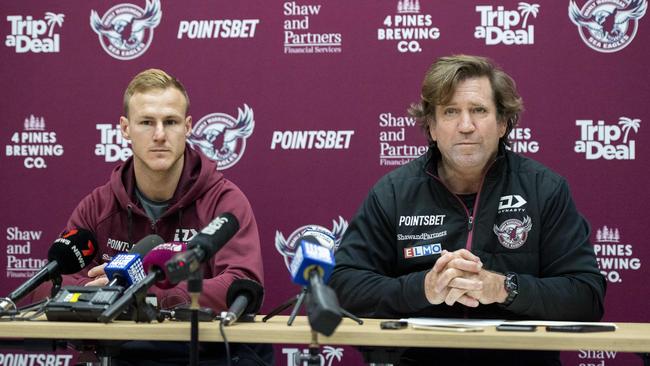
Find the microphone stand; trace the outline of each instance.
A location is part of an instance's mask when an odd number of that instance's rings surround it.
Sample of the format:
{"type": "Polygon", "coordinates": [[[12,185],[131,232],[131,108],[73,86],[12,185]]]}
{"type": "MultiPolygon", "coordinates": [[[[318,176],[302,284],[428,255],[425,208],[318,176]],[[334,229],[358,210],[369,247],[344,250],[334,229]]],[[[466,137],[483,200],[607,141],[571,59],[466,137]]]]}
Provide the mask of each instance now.
{"type": "Polygon", "coordinates": [[[319,366],[321,365],[319,352],[318,335],[317,331],[311,330],[311,341],[309,345],[309,354],[299,354],[295,356],[294,361],[294,365],[298,366],[302,364],[302,363],[306,361],[308,366],[319,366]]]}
{"type": "MultiPolygon", "coordinates": [[[[306,297],[310,292],[309,287],[305,286],[301,289],[301,293],[289,299],[284,303],[275,308],[268,313],[261,321],[264,322],[279,314],[286,309],[293,305],[294,305],[290,316],[287,322],[287,326],[291,326],[296,316],[306,297]]],[[[339,310],[342,314],[344,316],[353,320],[359,324],[359,325],[363,325],[363,320],[339,306],[339,310]]]]}
{"type": "Polygon", "coordinates": [[[188,291],[191,299],[190,310],[191,337],[190,340],[190,366],[198,366],[199,360],[199,343],[198,339],[199,331],[199,323],[198,319],[199,307],[199,297],[202,291],[203,275],[202,277],[203,272],[200,267],[193,272],[191,272],[188,278],[188,291]]]}

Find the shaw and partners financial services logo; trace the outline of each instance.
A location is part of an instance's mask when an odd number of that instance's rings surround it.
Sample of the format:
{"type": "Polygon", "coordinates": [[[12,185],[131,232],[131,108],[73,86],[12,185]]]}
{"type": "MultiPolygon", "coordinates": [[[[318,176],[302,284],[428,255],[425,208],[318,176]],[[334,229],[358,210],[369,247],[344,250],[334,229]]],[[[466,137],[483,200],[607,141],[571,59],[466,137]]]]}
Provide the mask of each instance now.
{"type": "Polygon", "coordinates": [[[100,43],[105,51],[114,58],[121,60],[130,60],[138,57],[145,53],[153,40],[154,28],[158,26],[162,16],[161,6],[159,0],[147,0],[145,10],[135,5],[126,3],[116,5],[107,11],[101,18],[95,10],[91,10],[90,19],[90,27],[98,34],[100,43]]]}
{"type": "Polygon", "coordinates": [[[648,5],[648,0],[589,0],[580,9],[574,0],[570,0],[568,11],[570,20],[578,27],[580,36],[589,47],[599,52],[608,53],[620,51],[631,43],[637,33],[639,20],[645,15],[648,5]]]}
{"type": "Polygon", "coordinates": [[[201,151],[209,158],[217,163],[219,170],[223,170],[234,166],[242,157],[245,151],[247,138],[251,136],[255,126],[253,110],[245,103],[243,109],[239,107],[237,119],[225,113],[215,113],[209,114],[200,119],[197,124],[193,127],[192,133],[187,140],[190,146],[201,151]]]}

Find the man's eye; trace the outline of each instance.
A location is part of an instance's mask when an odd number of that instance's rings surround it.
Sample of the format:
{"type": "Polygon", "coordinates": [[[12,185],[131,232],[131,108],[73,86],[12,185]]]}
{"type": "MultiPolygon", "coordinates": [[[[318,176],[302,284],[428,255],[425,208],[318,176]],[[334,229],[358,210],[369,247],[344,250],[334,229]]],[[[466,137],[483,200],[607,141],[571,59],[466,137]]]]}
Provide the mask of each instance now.
{"type": "Polygon", "coordinates": [[[450,109],[445,109],[444,112],[445,115],[453,115],[457,113],[457,110],[456,109],[448,108],[450,109]]]}
{"type": "Polygon", "coordinates": [[[487,111],[487,109],[483,107],[478,107],[474,109],[475,111],[475,113],[486,113],[487,111]]]}
{"type": "Polygon", "coordinates": [[[175,120],[166,120],[165,123],[165,125],[176,125],[177,123],[177,121],[175,120]]]}
{"type": "Polygon", "coordinates": [[[147,120],[140,121],[140,124],[143,125],[147,126],[151,125],[151,121],[147,120]]]}

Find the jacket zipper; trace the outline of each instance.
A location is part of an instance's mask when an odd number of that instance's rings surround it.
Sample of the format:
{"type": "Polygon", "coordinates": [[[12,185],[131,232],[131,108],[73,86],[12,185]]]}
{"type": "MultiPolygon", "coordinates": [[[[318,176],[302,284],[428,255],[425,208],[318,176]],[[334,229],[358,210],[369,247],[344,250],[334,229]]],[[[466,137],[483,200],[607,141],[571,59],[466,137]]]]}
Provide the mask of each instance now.
{"type": "Polygon", "coordinates": [[[490,164],[490,165],[482,177],[480,185],[475,200],[473,210],[473,214],[470,213],[465,204],[458,195],[452,192],[449,189],[440,178],[427,171],[429,175],[441,183],[448,191],[451,194],[456,198],[465,212],[467,217],[467,224],[468,236],[466,241],[465,248],[471,252],[472,246],[474,227],[474,216],[478,212],[480,196],[482,191],[485,178],[492,167],[498,158],[490,164]]]}

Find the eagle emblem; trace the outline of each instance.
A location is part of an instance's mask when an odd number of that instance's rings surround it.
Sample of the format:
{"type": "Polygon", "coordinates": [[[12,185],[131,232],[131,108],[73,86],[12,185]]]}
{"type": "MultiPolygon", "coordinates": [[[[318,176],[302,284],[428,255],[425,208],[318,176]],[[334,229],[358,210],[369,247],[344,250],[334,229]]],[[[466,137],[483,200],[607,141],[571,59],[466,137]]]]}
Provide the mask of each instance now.
{"type": "Polygon", "coordinates": [[[614,52],[620,50],[628,45],[632,40],[636,33],[638,25],[638,20],[645,15],[648,5],[648,0],[628,0],[626,4],[622,6],[620,1],[606,0],[589,0],[580,10],[576,4],[575,0],[571,0],[569,4],[569,16],[573,23],[578,26],[581,37],[585,43],[595,50],[602,52],[614,52]]]}
{"type": "Polygon", "coordinates": [[[91,10],[90,19],[90,26],[98,35],[103,48],[110,55],[121,60],[128,60],[136,58],[144,53],[149,46],[153,38],[153,29],[159,25],[162,14],[160,0],[147,0],[145,10],[139,7],[131,4],[120,4],[115,6],[105,13],[101,19],[95,10],[91,10]]]}
{"type": "Polygon", "coordinates": [[[222,113],[215,113],[204,116],[195,126],[192,133],[187,140],[190,146],[201,151],[209,158],[217,162],[219,170],[223,170],[233,166],[242,158],[246,145],[246,139],[252,135],[255,125],[253,111],[248,105],[244,104],[243,109],[238,107],[238,115],[236,119],[229,115],[222,113]]]}
{"type": "Polygon", "coordinates": [[[493,230],[501,244],[508,249],[517,249],[524,245],[527,239],[529,231],[532,229],[532,222],[530,217],[526,216],[523,221],[516,219],[509,219],[503,222],[500,226],[494,225],[493,230]]]}

